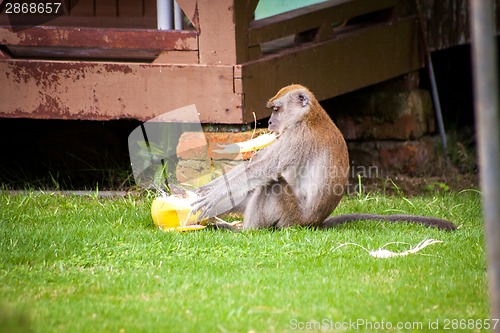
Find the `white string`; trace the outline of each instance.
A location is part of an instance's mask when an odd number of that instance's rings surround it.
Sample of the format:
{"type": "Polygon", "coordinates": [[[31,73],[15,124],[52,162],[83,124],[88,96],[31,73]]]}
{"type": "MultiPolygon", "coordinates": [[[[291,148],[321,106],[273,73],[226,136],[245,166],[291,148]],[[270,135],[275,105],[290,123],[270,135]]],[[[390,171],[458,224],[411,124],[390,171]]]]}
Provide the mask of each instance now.
{"type": "Polygon", "coordinates": [[[360,245],[355,243],[344,243],[339,245],[332,250],[333,252],[342,247],[349,245],[353,245],[361,248],[373,257],[378,258],[388,258],[402,256],[406,256],[410,254],[414,254],[418,252],[428,246],[434,244],[439,243],[443,243],[443,241],[431,239],[425,239],[419,243],[414,247],[406,251],[400,252],[395,252],[385,249],[386,246],[393,244],[407,244],[409,243],[397,242],[391,242],[384,245],[380,248],[376,250],[371,251],[360,245]]]}

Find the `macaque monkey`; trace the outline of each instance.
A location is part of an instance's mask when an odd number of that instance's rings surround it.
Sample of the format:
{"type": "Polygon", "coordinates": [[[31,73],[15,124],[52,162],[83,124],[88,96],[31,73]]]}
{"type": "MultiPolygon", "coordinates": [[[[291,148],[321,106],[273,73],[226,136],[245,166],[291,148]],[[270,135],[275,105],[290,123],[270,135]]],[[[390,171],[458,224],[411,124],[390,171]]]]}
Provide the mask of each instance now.
{"type": "Polygon", "coordinates": [[[311,91],[303,86],[294,84],[283,88],[267,102],[267,108],[272,109],[268,129],[278,135],[276,141],[255,154],[250,160],[246,161],[197,190],[198,199],[192,211],[200,213],[199,219],[209,218],[231,212],[244,213],[243,229],[267,228],[272,227],[308,226],[322,228],[326,228],[343,223],[360,220],[379,220],[397,222],[407,221],[448,230],[455,229],[455,225],[445,220],[429,217],[402,215],[349,214],[329,217],[342,198],[348,180],[349,168],[348,150],[342,134],[321,106],[311,91]]]}

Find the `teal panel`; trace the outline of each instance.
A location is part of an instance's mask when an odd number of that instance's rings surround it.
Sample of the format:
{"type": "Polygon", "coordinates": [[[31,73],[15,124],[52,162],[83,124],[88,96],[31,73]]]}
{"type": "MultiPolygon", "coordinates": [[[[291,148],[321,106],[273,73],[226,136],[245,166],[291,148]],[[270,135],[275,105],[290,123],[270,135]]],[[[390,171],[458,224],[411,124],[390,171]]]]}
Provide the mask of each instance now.
{"type": "Polygon", "coordinates": [[[314,4],[324,2],[327,0],[260,0],[255,12],[255,18],[256,20],[264,18],[282,13],[295,9],[308,6],[314,4]]]}

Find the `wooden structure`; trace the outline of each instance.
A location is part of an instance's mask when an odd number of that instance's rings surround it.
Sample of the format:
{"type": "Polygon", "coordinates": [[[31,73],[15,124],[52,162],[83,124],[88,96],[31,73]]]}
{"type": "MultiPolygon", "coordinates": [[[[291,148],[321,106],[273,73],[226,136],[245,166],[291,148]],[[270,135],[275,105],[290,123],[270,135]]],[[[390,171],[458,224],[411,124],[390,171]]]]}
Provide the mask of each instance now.
{"type": "Polygon", "coordinates": [[[80,0],[72,9],[65,8],[65,14],[44,24],[13,31],[5,14],[0,15],[0,117],[15,118],[77,119],[103,120],[125,118],[148,120],[165,112],[195,103],[203,123],[240,124],[253,122],[253,111],[259,119],[269,115],[264,102],[285,84],[298,83],[308,86],[320,100],[329,98],[419,69],[423,65],[416,18],[410,15],[394,15],[399,0],[332,0],[259,20],[252,20],[258,0],[176,0],[187,18],[186,31],[160,31],[156,29],[156,0],[80,0]]]}

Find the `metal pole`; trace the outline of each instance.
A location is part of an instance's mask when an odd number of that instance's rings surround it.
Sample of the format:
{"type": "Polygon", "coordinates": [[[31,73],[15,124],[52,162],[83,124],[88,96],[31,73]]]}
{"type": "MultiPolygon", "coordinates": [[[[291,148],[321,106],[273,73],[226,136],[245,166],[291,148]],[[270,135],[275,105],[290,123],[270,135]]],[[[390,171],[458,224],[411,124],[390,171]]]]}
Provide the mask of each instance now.
{"type": "Polygon", "coordinates": [[[417,12],[419,19],[419,23],[420,31],[422,38],[422,44],[424,49],[428,72],[431,84],[432,92],[432,97],[435,109],[435,113],[439,131],[441,139],[442,147],[445,158],[446,166],[449,167],[451,165],[447,147],[447,141],[440,101],[436,80],[430,50],[427,43],[427,36],[423,21],[423,18],[420,6],[419,0],[415,0],[416,4],[417,12]]]}
{"type": "Polygon", "coordinates": [[[435,109],[435,113],[439,131],[441,139],[443,152],[445,156],[445,159],[447,167],[450,167],[451,165],[450,159],[448,154],[447,141],[446,135],[442,113],[441,107],[435,75],[432,61],[430,52],[427,50],[427,55],[428,69],[431,82],[432,91],[432,95],[434,103],[435,109]]]}
{"type": "Polygon", "coordinates": [[[472,54],[474,85],[476,124],[480,170],[481,189],[483,193],[483,206],[484,212],[488,268],[488,273],[491,313],[492,318],[500,318],[500,185],[500,136],[499,131],[500,123],[498,111],[499,104],[498,93],[498,70],[497,45],[495,35],[495,10],[493,0],[470,0],[471,22],[472,54]]]}
{"type": "Polygon", "coordinates": [[[172,5],[172,0],[157,0],[157,26],[158,30],[172,30],[173,26],[172,5]]]}

